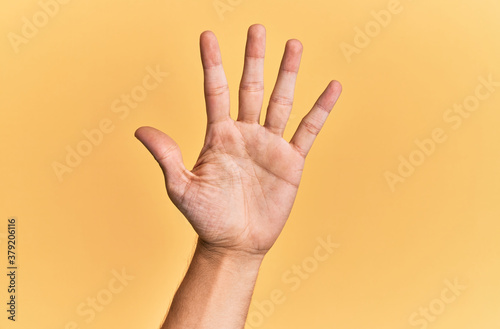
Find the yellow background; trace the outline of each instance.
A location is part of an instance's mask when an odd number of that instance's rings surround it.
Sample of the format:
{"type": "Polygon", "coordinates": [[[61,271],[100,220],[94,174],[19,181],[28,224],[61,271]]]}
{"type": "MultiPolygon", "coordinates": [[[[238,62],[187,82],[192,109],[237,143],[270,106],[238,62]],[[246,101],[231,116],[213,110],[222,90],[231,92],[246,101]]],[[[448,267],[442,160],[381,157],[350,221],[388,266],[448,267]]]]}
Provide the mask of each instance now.
{"type": "MultiPolygon", "coordinates": [[[[267,48],[265,64],[266,104],[273,87],[286,40],[298,38],[304,46],[293,111],[285,135],[287,141],[330,79],[342,82],[343,94],[309,154],[296,202],[286,227],[263,263],[254,296],[255,302],[265,301],[276,288],[287,298],[259,322],[254,319],[252,328],[337,328],[382,329],[421,328],[409,320],[421,307],[438,306],[441,293],[455,279],[466,288],[427,327],[500,329],[500,158],[499,127],[500,92],[494,92],[456,129],[442,118],[446,111],[475,93],[481,77],[500,81],[500,2],[492,0],[400,1],[401,13],[393,14],[390,23],[371,34],[370,43],[348,59],[341,50],[342,43],[354,45],[357,27],[362,30],[375,19],[370,12],[386,10],[390,1],[290,1],[220,0],[232,9],[218,15],[212,0],[180,0],[74,1],[59,5],[59,11],[33,36],[15,49],[7,36],[22,33],[23,16],[30,20],[42,9],[36,0],[0,3],[0,122],[1,126],[0,261],[0,328],[64,329],[72,320],[81,328],[157,328],[184,273],[193,250],[195,233],[167,196],[160,167],[132,134],[140,125],[152,125],[166,132],[180,145],[187,168],[192,168],[202,146],[206,123],[198,36],[205,30],[212,30],[218,38],[231,93],[232,117],[236,119],[237,89],[241,76],[247,27],[261,22],[267,29],[267,48]],[[400,155],[407,158],[417,148],[414,140],[429,138],[434,128],[441,128],[448,138],[392,192],[383,173],[397,173],[400,155]],[[7,321],[6,232],[9,215],[18,219],[18,322],[7,321]],[[94,129],[107,117],[115,128],[60,181],[53,170],[53,162],[65,163],[67,149],[86,139],[81,131],[94,129]],[[169,75],[123,120],[112,109],[112,102],[142,83],[148,68],[158,67],[169,75]],[[341,246],[293,291],[281,275],[314,256],[318,238],[329,237],[341,246]],[[113,277],[112,272],[124,270],[133,278],[89,324],[77,311],[77,306],[103,291],[113,277]]],[[[249,312],[254,315],[260,310],[253,304],[249,312]]]]}

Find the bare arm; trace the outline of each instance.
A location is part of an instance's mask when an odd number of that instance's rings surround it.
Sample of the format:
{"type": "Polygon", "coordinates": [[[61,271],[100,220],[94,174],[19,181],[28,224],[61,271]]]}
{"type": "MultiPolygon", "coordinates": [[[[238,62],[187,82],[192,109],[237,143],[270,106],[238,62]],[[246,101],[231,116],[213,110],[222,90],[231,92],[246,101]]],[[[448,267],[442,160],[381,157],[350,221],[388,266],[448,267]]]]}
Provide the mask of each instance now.
{"type": "Polygon", "coordinates": [[[259,269],[263,256],[211,250],[199,240],[195,252],[188,270],[178,290],[175,295],[167,317],[162,329],[185,328],[244,328],[246,318],[259,269]]]}
{"type": "Polygon", "coordinates": [[[207,118],[207,127],[204,144],[196,163],[191,171],[185,168],[179,147],[169,136],[152,127],[141,127],[136,132],[137,137],[153,155],[163,170],[168,196],[185,216],[199,236],[195,253],[187,273],[173,300],[162,329],[184,328],[229,329],[243,328],[259,268],[263,258],[279,236],[290,214],[300,181],[306,156],[341,92],[341,84],[332,80],[302,121],[289,143],[282,138],[292,107],[296,79],[302,52],[302,44],[296,39],[288,40],[275,87],[268,106],[264,126],[259,123],[263,97],[263,78],[265,43],[265,27],[257,24],[249,27],[243,73],[239,93],[239,111],[237,120],[230,119],[229,92],[216,36],[208,30],[200,35],[201,58],[204,71],[204,84],[207,118]]]}

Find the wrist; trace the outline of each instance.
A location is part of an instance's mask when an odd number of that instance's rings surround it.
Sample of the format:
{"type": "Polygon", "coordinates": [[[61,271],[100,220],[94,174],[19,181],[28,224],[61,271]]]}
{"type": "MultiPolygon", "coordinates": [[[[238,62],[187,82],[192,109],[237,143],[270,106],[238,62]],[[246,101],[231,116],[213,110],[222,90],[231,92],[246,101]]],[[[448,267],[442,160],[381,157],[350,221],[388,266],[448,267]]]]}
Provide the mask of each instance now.
{"type": "Polygon", "coordinates": [[[195,256],[202,257],[207,261],[213,263],[214,265],[226,267],[229,269],[243,269],[252,271],[253,270],[258,271],[265,255],[264,253],[255,253],[243,250],[221,247],[212,245],[204,241],[198,237],[197,244],[195,252],[195,256]]]}

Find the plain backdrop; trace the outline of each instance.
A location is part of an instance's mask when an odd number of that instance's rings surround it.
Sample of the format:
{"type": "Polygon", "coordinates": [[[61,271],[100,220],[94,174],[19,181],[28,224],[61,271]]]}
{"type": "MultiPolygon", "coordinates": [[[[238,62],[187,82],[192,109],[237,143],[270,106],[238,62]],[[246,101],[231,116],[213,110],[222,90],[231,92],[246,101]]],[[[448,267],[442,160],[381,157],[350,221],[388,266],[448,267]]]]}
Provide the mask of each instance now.
{"type": "Polygon", "coordinates": [[[259,22],[267,29],[264,115],[287,39],[298,38],[304,47],[293,109],[284,138],[289,140],[299,123],[331,79],[340,80],[344,91],[308,156],[299,191],[287,225],[261,267],[247,328],[386,329],[418,328],[447,329],[500,329],[500,171],[500,111],[500,37],[500,2],[491,0],[387,1],[166,0],[81,1],[27,0],[0,3],[0,284],[0,328],[77,329],[157,329],[190,261],[196,236],[186,220],[167,197],[160,167],[132,134],[140,125],[152,125],[166,132],[180,145],[186,167],[192,169],[203,144],[206,122],[199,40],[200,32],[211,29],[218,38],[231,95],[232,117],[236,119],[238,87],[242,71],[247,28],[259,22]],[[7,218],[17,218],[17,322],[7,321],[7,218]],[[335,248],[318,250],[328,238],[335,248]],[[115,274],[125,272],[128,279],[120,283],[115,274]]]}

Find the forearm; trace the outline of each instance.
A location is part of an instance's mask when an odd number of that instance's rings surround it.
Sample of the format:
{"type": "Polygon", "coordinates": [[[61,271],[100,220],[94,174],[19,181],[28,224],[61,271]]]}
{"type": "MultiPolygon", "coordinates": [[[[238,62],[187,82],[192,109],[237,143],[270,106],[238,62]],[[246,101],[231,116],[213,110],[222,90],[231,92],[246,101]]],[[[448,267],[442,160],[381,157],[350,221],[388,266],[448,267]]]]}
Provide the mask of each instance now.
{"type": "Polygon", "coordinates": [[[243,329],[248,311],[263,255],[253,255],[222,251],[209,248],[199,240],[190,265],[184,278],[174,297],[162,329],[188,329],[192,328],[201,329],[243,329]]]}

